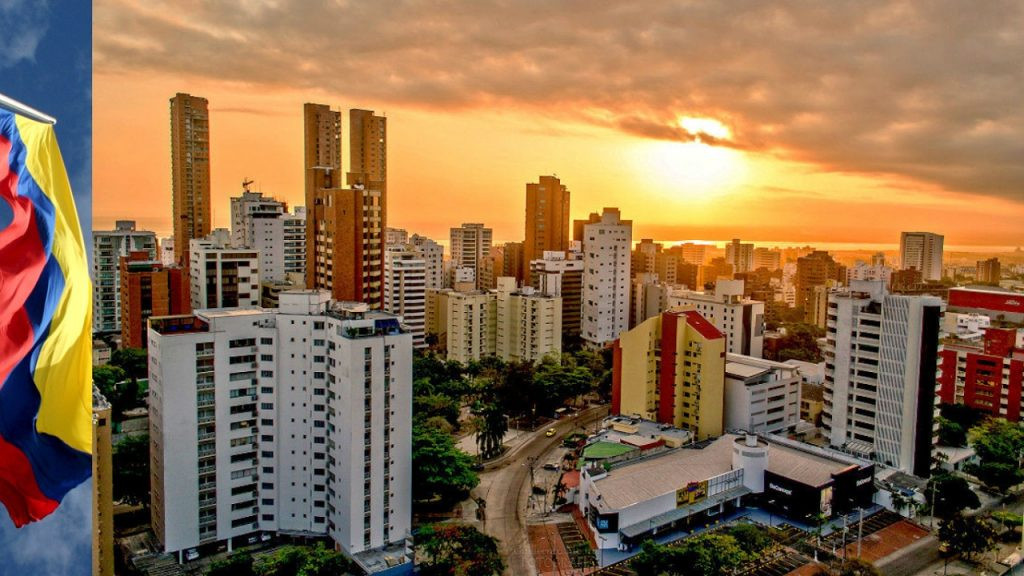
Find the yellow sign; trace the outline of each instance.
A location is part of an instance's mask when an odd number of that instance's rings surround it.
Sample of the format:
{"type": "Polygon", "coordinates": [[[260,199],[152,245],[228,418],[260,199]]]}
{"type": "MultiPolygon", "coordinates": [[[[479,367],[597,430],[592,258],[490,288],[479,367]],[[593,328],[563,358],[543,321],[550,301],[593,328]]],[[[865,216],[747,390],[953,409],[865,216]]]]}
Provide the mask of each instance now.
{"type": "Polygon", "coordinates": [[[676,502],[677,508],[687,505],[691,505],[702,500],[707,497],[708,481],[691,482],[676,491],[676,502]]]}

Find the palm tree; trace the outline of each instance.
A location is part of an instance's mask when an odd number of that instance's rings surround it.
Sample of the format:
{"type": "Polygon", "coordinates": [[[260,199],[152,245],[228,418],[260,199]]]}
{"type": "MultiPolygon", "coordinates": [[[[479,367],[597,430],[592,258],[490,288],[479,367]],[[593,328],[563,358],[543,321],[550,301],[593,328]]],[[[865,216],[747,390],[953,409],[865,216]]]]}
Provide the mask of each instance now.
{"type": "Polygon", "coordinates": [[[477,426],[476,441],[481,458],[488,459],[493,457],[500,453],[503,439],[508,429],[507,421],[499,406],[494,403],[483,405],[473,412],[477,415],[476,422],[477,426]]]}

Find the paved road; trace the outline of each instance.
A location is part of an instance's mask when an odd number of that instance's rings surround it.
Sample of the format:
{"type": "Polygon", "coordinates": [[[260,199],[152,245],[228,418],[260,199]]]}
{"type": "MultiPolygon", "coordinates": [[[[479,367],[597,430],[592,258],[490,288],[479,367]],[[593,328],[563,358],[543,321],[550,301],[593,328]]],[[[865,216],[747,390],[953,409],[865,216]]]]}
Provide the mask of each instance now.
{"type": "Polygon", "coordinates": [[[535,575],[536,571],[528,539],[525,523],[525,505],[530,489],[528,459],[533,458],[539,467],[544,461],[542,457],[560,444],[563,436],[577,428],[585,428],[607,416],[609,409],[606,405],[583,410],[578,417],[568,417],[551,425],[558,431],[553,437],[546,437],[543,429],[533,433],[533,437],[501,462],[481,473],[481,484],[473,492],[472,497],[483,497],[486,502],[486,517],[483,523],[484,531],[498,539],[501,553],[507,562],[506,574],[520,576],[535,575]]]}

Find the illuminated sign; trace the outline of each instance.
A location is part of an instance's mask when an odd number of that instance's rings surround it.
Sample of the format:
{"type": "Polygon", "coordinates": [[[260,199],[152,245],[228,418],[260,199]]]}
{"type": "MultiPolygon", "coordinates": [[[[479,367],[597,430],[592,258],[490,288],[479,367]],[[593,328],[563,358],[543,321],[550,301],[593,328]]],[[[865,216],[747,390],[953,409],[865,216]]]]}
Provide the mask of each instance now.
{"type": "Polygon", "coordinates": [[[693,504],[706,498],[708,487],[708,483],[706,480],[701,482],[691,482],[676,491],[676,504],[677,508],[687,505],[693,504]]]}
{"type": "Polygon", "coordinates": [[[788,496],[792,496],[792,490],[784,488],[773,483],[769,483],[769,488],[782,493],[788,496]]]}
{"type": "Polygon", "coordinates": [[[871,477],[866,477],[864,478],[860,479],[856,482],[857,486],[861,486],[871,481],[871,477]]]}

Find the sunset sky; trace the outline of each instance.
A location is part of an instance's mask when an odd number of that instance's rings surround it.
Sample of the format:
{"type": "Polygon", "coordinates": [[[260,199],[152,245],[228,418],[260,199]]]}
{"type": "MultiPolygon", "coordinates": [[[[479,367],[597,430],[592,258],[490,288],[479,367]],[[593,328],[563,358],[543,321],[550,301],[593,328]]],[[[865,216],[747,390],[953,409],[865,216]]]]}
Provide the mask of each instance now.
{"type": "Polygon", "coordinates": [[[287,2],[274,0],[194,4],[185,10],[150,1],[102,0],[94,6],[94,228],[111,228],[115,219],[134,218],[141,227],[169,234],[171,209],[168,99],[181,90],[210,99],[214,225],[229,226],[229,197],[238,193],[243,177],[256,180],[256,188],[295,204],[302,204],[302,102],[319,102],[341,109],[369,108],[389,117],[389,224],[445,240],[450,226],[484,221],[498,240],[522,240],[526,181],[555,172],[571,190],[573,217],[617,205],[634,224],[634,236],[667,240],[732,238],[771,241],[897,243],[900,230],[921,229],[945,234],[947,246],[1024,244],[1024,5],[1018,2],[771,2],[552,2],[548,1],[398,2],[287,2]]]}

